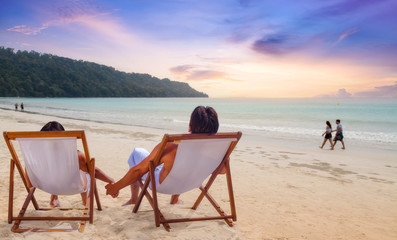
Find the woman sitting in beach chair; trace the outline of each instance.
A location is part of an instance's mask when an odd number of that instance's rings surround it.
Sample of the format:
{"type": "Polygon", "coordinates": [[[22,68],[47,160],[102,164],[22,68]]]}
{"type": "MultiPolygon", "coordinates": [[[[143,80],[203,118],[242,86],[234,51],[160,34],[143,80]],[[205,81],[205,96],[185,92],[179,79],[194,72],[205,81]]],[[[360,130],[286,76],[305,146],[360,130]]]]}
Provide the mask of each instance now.
{"type": "MultiPolygon", "coordinates": [[[[42,127],[41,131],[65,131],[64,127],[58,122],[56,121],[51,121],[42,127]]],[[[96,167],[95,168],[95,178],[108,183],[113,183],[114,181],[111,177],[107,176],[102,170],[96,167]]],[[[87,177],[88,175],[88,168],[86,164],[86,161],[85,156],[82,152],[78,151],[79,167],[82,172],[86,173],[87,177]]],[[[53,207],[60,207],[60,202],[57,195],[51,195],[50,201],[50,205],[53,207]]],[[[81,193],[83,204],[84,205],[86,205],[87,193],[88,192],[84,192],[82,193],[81,193]]],[[[83,181],[83,185],[84,189],[87,189],[87,184],[89,187],[89,179],[85,178],[83,181]]]]}

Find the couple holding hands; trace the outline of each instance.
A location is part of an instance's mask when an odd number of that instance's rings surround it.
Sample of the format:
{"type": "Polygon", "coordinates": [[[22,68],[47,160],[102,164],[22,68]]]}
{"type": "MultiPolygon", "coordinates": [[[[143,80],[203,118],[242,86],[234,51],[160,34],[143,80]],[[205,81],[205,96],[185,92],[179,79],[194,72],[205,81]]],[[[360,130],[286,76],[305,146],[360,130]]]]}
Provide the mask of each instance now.
{"type": "MultiPolygon", "coordinates": [[[[96,167],[95,170],[95,178],[108,183],[105,187],[107,195],[111,195],[114,198],[118,196],[120,190],[125,187],[130,186],[131,190],[131,197],[123,206],[137,203],[139,191],[138,179],[145,180],[149,169],[149,164],[151,160],[153,160],[159,150],[159,145],[158,145],[150,152],[142,148],[135,148],[129,157],[128,162],[130,169],[120,180],[116,182],[110,177],[106,175],[103,171],[96,167]]],[[[189,131],[191,134],[202,133],[217,133],[219,126],[218,117],[216,111],[211,107],[198,106],[193,111],[190,118],[189,131]]],[[[162,183],[172,169],[178,147],[178,143],[167,143],[166,147],[161,156],[160,161],[161,164],[155,169],[155,178],[157,183],[162,183]]],[[[53,121],[46,124],[40,131],[65,131],[64,127],[59,122],[53,121]]],[[[87,173],[88,169],[86,163],[84,154],[78,151],[79,167],[81,171],[87,173]]],[[[57,195],[51,195],[50,205],[54,207],[59,207],[60,203],[57,195]]],[[[169,203],[174,204],[180,202],[179,195],[172,195],[169,203]]],[[[84,206],[88,198],[86,192],[81,194],[84,206]]],[[[83,181],[83,185],[87,185],[89,181],[83,181]]],[[[82,186],[86,189],[87,186],[82,186]]]]}

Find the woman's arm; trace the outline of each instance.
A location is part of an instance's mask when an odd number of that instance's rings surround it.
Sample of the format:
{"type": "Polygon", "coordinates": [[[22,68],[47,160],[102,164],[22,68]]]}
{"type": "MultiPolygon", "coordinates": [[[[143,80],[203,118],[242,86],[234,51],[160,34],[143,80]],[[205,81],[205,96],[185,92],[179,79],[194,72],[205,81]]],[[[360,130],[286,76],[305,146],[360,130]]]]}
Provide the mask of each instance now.
{"type": "MultiPolygon", "coordinates": [[[[96,167],[95,168],[95,178],[105,182],[110,183],[114,182],[113,178],[112,178],[108,176],[100,169],[96,167]]],[[[79,166],[80,170],[81,170],[88,173],[88,169],[85,156],[82,152],[78,151],[79,166]]]]}
{"type": "Polygon", "coordinates": [[[108,176],[100,169],[96,167],[95,168],[95,178],[108,183],[113,183],[114,181],[114,179],[108,176]]]}

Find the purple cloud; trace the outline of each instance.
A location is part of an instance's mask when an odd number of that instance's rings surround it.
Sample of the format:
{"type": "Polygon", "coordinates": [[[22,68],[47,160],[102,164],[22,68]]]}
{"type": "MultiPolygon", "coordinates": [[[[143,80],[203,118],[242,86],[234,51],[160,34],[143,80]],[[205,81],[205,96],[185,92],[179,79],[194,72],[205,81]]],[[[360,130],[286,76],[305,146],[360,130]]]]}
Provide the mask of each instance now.
{"type": "Polygon", "coordinates": [[[248,7],[252,1],[253,0],[239,0],[239,3],[241,7],[248,7]]]}
{"type": "Polygon", "coordinates": [[[349,29],[340,35],[338,42],[339,42],[348,37],[358,32],[358,29],[356,28],[351,28],[353,29],[349,29]]]}
{"type": "Polygon", "coordinates": [[[49,12],[47,18],[52,18],[44,23],[39,27],[32,27],[25,25],[20,25],[7,29],[7,31],[13,31],[22,33],[26,35],[35,35],[48,28],[53,26],[57,26],[74,22],[83,22],[87,19],[93,18],[101,16],[108,15],[109,13],[104,12],[95,7],[94,2],[89,1],[85,0],[80,0],[76,1],[65,1],[67,2],[60,1],[58,2],[54,1],[54,5],[62,4],[53,12],[56,14],[49,14],[53,11],[47,11],[49,12]]]}
{"type": "Polygon", "coordinates": [[[171,73],[176,74],[186,74],[190,72],[188,71],[194,68],[198,66],[192,65],[178,65],[180,66],[176,66],[169,69],[171,73]]]}
{"type": "Polygon", "coordinates": [[[265,36],[261,39],[258,40],[253,43],[252,48],[255,51],[264,54],[270,54],[277,55],[284,54],[288,49],[287,45],[286,44],[288,40],[286,36],[282,35],[271,35],[269,36],[265,36]]]}
{"type": "Polygon", "coordinates": [[[346,89],[339,89],[337,93],[333,94],[327,94],[316,96],[318,98],[349,98],[353,97],[364,98],[397,98],[397,80],[394,85],[390,85],[375,87],[374,89],[367,91],[355,92],[357,93],[352,94],[346,91],[346,89]]]}
{"type": "Polygon", "coordinates": [[[7,29],[7,31],[12,31],[22,33],[26,35],[35,35],[41,31],[42,30],[48,28],[48,26],[36,27],[29,27],[25,25],[20,25],[7,29]]]}
{"type": "Polygon", "coordinates": [[[377,87],[376,86],[373,90],[358,92],[353,96],[359,97],[374,98],[397,98],[397,80],[394,85],[381,86],[377,87]]]}
{"type": "Polygon", "coordinates": [[[316,96],[316,98],[351,98],[352,96],[353,95],[345,90],[347,89],[339,89],[337,93],[333,94],[327,94],[316,96]]]}
{"type": "Polygon", "coordinates": [[[227,77],[227,74],[223,72],[218,71],[206,70],[197,70],[197,71],[190,72],[192,73],[187,77],[187,80],[193,80],[198,81],[202,80],[215,79],[223,78],[227,77]]]}
{"type": "Polygon", "coordinates": [[[387,1],[389,0],[381,0],[377,1],[367,0],[346,0],[337,3],[328,5],[329,6],[322,7],[313,12],[309,17],[310,18],[319,18],[330,17],[334,17],[346,14],[349,14],[362,8],[364,8],[370,5],[379,5],[381,1],[382,2],[387,1]]]}
{"type": "Polygon", "coordinates": [[[196,65],[181,65],[170,68],[170,72],[176,75],[181,75],[188,81],[194,81],[213,80],[218,80],[237,81],[241,81],[232,78],[225,72],[208,69],[208,68],[196,65]]]}

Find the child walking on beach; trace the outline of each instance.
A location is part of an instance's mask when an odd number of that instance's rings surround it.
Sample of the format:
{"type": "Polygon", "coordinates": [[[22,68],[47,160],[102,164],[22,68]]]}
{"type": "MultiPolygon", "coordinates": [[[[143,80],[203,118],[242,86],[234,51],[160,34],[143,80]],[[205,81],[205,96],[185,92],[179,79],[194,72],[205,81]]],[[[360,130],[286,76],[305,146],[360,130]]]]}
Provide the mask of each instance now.
{"type": "Polygon", "coordinates": [[[335,149],[334,148],[334,143],[333,145],[331,138],[332,140],[332,127],[329,121],[326,121],[326,129],[324,133],[321,135],[324,136],[325,134],[324,140],[322,146],[320,146],[321,150],[325,144],[328,139],[329,141],[331,146],[331,150],[335,149]]]}

